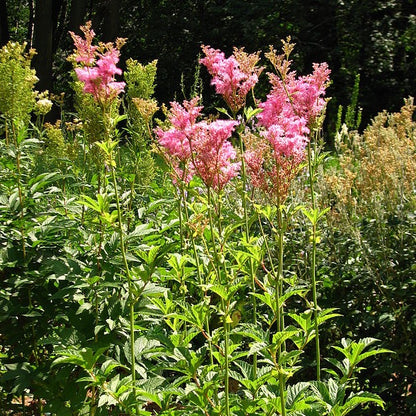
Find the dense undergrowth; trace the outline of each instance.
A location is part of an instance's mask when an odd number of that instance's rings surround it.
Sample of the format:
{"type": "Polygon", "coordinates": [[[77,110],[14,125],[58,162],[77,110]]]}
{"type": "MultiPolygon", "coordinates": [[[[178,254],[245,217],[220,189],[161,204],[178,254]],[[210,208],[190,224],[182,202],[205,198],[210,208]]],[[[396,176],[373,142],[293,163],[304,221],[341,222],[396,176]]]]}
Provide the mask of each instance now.
{"type": "Polygon", "coordinates": [[[36,77],[30,66],[33,54],[24,52],[24,45],[10,43],[0,51],[0,102],[1,124],[0,157],[0,346],[0,405],[2,414],[111,415],[349,415],[414,415],[414,321],[415,179],[416,171],[414,105],[410,98],[398,114],[381,113],[360,135],[348,120],[337,135],[336,151],[326,154],[320,136],[329,71],[325,64],[316,65],[312,74],[301,78],[291,71],[289,57],[293,46],[289,40],[283,42],[283,55],[271,49],[266,55],[276,72],[268,75],[272,86],[262,103],[253,95],[260,72],[259,55],[237,50],[228,59],[219,51],[204,46],[202,63],[211,74],[215,88],[228,106],[214,115],[204,114],[201,99],[192,92],[189,100],[160,107],[152,97],[157,63],[128,62],[123,82],[117,64],[122,42],[94,45],[92,28],[85,26],[83,39],[72,34],[77,49],[70,58],[74,65],[75,114],[63,113],[54,125],[43,122],[52,105],[62,105],[64,98],[34,92],[36,77]]]}

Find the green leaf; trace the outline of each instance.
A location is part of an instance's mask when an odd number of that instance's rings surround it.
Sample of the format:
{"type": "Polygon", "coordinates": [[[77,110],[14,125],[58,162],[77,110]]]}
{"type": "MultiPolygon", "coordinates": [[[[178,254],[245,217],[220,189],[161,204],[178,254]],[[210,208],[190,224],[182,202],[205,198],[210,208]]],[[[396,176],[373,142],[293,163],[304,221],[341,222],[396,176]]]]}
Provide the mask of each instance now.
{"type": "Polygon", "coordinates": [[[330,207],[326,208],[321,211],[318,209],[309,210],[304,207],[302,207],[302,211],[304,215],[308,218],[311,223],[312,226],[316,225],[322,217],[324,217],[326,213],[330,210],[330,207]]]}
{"type": "Polygon", "coordinates": [[[109,359],[108,359],[102,364],[101,369],[102,373],[107,377],[110,375],[113,370],[117,368],[121,368],[126,370],[129,368],[111,358],[109,359]]]}
{"type": "Polygon", "coordinates": [[[346,368],[343,371],[343,376],[340,381],[344,383],[353,375],[354,371],[360,371],[362,368],[357,367],[360,362],[369,357],[376,355],[380,353],[392,353],[392,351],[385,349],[373,349],[364,353],[363,352],[366,348],[378,341],[377,339],[368,337],[368,338],[361,339],[357,342],[347,340],[343,338],[341,341],[342,347],[338,346],[333,346],[333,348],[342,353],[345,357],[343,361],[343,366],[346,368]]]}
{"type": "Polygon", "coordinates": [[[227,292],[225,287],[221,285],[211,285],[207,286],[207,290],[208,289],[215,293],[222,299],[227,301],[229,297],[229,293],[227,292]]]}
{"type": "Polygon", "coordinates": [[[223,114],[229,118],[229,119],[233,118],[231,116],[225,108],[215,107],[215,108],[219,113],[223,114]]]}
{"type": "Polygon", "coordinates": [[[273,336],[273,342],[272,340],[273,345],[273,349],[277,350],[285,341],[293,337],[298,334],[298,330],[283,330],[285,331],[280,331],[275,333],[273,336]]]}
{"type": "Polygon", "coordinates": [[[33,194],[38,191],[42,189],[52,182],[56,181],[62,177],[62,175],[58,172],[53,172],[49,173],[43,173],[30,180],[28,184],[30,187],[30,192],[33,194]]]}
{"type": "Polygon", "coordinates": [[[58,350],[57,353],[58,357],[53,361],[52,366],[53,367],[59,364],[63,364],[67,363],[80,366],[87,371],[91,372],[97,361],[107,349],[107,347],[103,347],[94,351],[90,348],[84,348],[80,349],[76,348],[71,348],[63,350],[58,350]]]}
{"type": "Polygon", "coordinates": [[[360,393],[350,395],[346,401],[340,408],[341,414],[342,416],[346,415],[356,407],[359,405],[367,403],[374,403],[384,409],[384,402],[378,395],[366,392],[358,392],[360,393]]]}
{"type": "Polygon", "coordinates": [[[250,119],[258,114],[264,110],[258,107],[253,109],[252,107],[246,107],[245,109],[244,107],[244,112],[246,120],[247,121],[251,120],[250,119]]]}
{"type": "Polygon", "coordinates": [[[296,402],[300,401],[303,397],[305,392],[309,386],[309,383],[305,382],[300,382],[293,385],[291,385],[287,386],[286,407],[288,410],[293,409],[300,410],[295,406],[296,402]]]}
{"type": "Polygon", "coordinates": [[[155,230],[151,228],[150,224],[140,224],[135,227],[135,229],[126,236],[126,241],[133,241],[138,239],[143,236],[153,233],[155,230]]]}
{"type": "Polygon", "coordinates": [[[77,202],[89,208],[90,208],[99,213],[101,213],[101,210],[99,202],[90,197],[86,195],[81,195],[81,197],[82,199],[77,202]]]}
{"type": "Polygon", "coordinates": [[[230,333],[241,335],[250,338],[259,343],[269,343],[269,331],[265,331],[258,325],[246,323],[242,323],[234,330],[230,333]]]}

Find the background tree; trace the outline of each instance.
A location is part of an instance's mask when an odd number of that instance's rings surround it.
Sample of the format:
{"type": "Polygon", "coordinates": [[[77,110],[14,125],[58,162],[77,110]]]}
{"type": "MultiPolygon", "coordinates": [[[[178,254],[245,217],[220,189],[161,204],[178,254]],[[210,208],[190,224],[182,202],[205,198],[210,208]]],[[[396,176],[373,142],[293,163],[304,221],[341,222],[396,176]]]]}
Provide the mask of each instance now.
{"type": "Polygon", "coordinates": [[[68,26],[68,30],[72,31],[76,33],[80,33],[78,28],[85,23],[85,19],[87,15],[87,0],[70,0],[69,21],[68,26]]]}
{"type": "Polygon", "coordinates": [[[53,50],[53,38],[55,22],[53,20],[53,0],[43,0],[41,1],[36,1],[35,6],[34,28],[33,41],[33,47],[36,49],[37,53],[33,61],[39,81],[37,87],[39,90],[52,90],[52,72],[53,50]]]}
{"type": "Polygon", "coordinates": [[[9,40],[10,37],[8,23],[8,13],[7,9],[6,0],[0,0],[0,45],[2,46],[6,44],[9,40]]]}
{"type": "MultiPolygon", "coordinates": [[[[36,66],[41,79],[41,85],[50,88],[55,86],[56,92],[68,88],[69,69],[64,60],[72,48],[67,34],[69,30],[77,32],[80,25],[91,18],[98,38],[104,41],[114,40],[117,36],[129,38],[122,57],[131,57],[143,62],[159,59],[156,98],[163,103],[181,94],[180,82],[182,73],[186,84],[191,84],[201,44],[207,44],[231,54],[232,46],[245,47],[248,52],[267,49],[269,44],[280,47],[280,39],[290,35],[298,45],[294,59],[297,71],[307,74],[313,62],[327,61],[332,71],[333,83],[328,93],[332,98],[328,111],[329,130],[333,130],[338,104],[348,104],[356,73],[361,73],[359,104],[363,107],[363,126],[380,110],[398,111],[404,97],[414,93],[416,85],[412,70],[416,59],[416,23],[413,0],[372,0],[368,2],[332,0],[287,0],[280,2],[269,0],[143,0],[139,2],[130,0],[102,0],[94,2],[87,0],[28,1],[0,0],[1,18],[0,34],[2,43],[9,38],[20,41],[31,40],[32,28],[38,53],[36,66]]],[[[214,92],[208,87],[209,77],[202,72],[206,84],[207,102],[214,99],[214,92]]]]}

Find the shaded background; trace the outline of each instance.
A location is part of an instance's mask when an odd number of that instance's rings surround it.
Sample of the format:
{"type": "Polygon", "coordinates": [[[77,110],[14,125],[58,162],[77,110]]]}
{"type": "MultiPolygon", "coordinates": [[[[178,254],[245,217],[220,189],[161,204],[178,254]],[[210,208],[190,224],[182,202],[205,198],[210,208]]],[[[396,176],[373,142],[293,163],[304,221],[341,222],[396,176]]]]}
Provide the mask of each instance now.
{"type": "MultiPolygon", "coordinates": [[[[301,75],[311,72],[313,62],[327,61],[332,71],[332,84],[328,92],[332,99],[328,108],[327,129],[333,132],[338,104],[348,106],[356,73],[361,73],[359,104],[363,109],[363,127],[381,110],[398,111],[404,98],[415,94],[416,46],[416,5],[414,0],[285,0],[281,1],[263,0],[118,0],[0,0],[0,40],[3,45],[9,40],[27,41],[39,51],[34,61],[39,79],[38,90],[48,89],[55,92],[69,91],[70,65],[65,60],[73,48],[68,30],[79,32],[79,26],[91,18],[98,40],[112,41],[117,37],[126,37],[129,41],[122,51],[123,60],[131,57],[145,63],[154,59],[159,59],[157,79],[156,99],[160,102],[168,102],[175,98],[184,99],[180,86],[181,75],[186,86],[191,86],[201,44],[206,44],[230,54],[233,46],[245,47],[248,52],[266,51],[270,44],[280,49],[280,40],[290,35],[297,46],[293,55],[294,67],[301,75]]],[[[208,87],[209,81],[206,71],[201,71],[205,86],[205,102],[215,100],[213,89],[208,87]]]]}
{"type": "MultiPolygon", "coordinates": [[[[91,18],[98,40],[113,41],[117,36],[129,39],[122,51],[123,60],[131,57],[143,63],[159,59],[156,98],[160,102],[184,98],[180,83],[183,74],[186,96],[192,83],[201,45],[206,44],[231,54],[233,46],[244,46],[248,52],[266,51],[270,43],[279,49],[280,39],[290,35],[297,44],[293,57],[293,65],[300,74],[310,74],[313,62],[327,61],[332,71],[332,84],[328,92],[332,99],[329,104],[327,122],[327,141],[332,139],[338,105],[349,105],[356,73],[362,75],[358,103],[363,109],[363,127],[381,110],[398,111],[405,97],[416,94],[416,0],[286,0],[282,1],[260,0],[133,0],[0,0],[0,41],[3,45],[9,40],[26,41],[38,51],[34,64],[40,80],[36,88],[59,93],[63,91],[70,97],[71,65],[65,60],[74,48],[68,30],[79,32],[79,26],[91,18]]],[[[414,289],[414,273],[410,266],[414,260],[414,211],[407,216],[394,212],[384,225],[386,234],[379,234],[372,218],[365,218],[357,227],[371,244],[374,265],[381,257],[389,267],[379,270],[389,285],[386,292],[396,299],[405,320],[405,329],[401,328],[392,315],[388,299],[377,296],[377,285],[360,256],[361,248],[358,243],[335,230],[333,247],[344,247],[323,263],[331,267],[326,280],[322,292],[329,305],[338,305],[345,317],[337,331],[346,336],[371,334],[381,338],[391,336],[391,342],[402,354],[382,361],[373,360],[372,365],[360,378],[371,381],[370,389],[382,394],[390,407],[383,414],[406,415],[416,414],[414,356],[413,337],[406,339],[403,335],[414,333],[414,289]],[[398,245],[401,231],[409,243],[398,245]],[[389,272],[394,278],[384,277],[389,272]],[[389,264],[391,258],[398,262],[389,264]],[[345,330],[352,328],[353,334],[345,330]]],[[[203,67],[201,73],[204,83],[204,104],[214,104],[217,99],[206,71],[203,67]]],[[[259,96],[267,92],[267,76],[255,90],[259,96]]],[[[288,238],[292,245],[303,247],[304,241],[288,238]]],[[[365,416],[382,414],[379,409],[366,412],[365,416]]]]}

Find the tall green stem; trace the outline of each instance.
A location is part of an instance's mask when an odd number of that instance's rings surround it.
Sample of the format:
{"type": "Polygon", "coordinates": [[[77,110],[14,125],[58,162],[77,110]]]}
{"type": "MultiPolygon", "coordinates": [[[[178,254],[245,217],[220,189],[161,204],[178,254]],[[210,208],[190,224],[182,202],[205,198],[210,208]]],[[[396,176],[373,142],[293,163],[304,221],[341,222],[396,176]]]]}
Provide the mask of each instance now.
{"type": "MultiPolygon", "coordinates": [[[[312,243],[311,266],[311,275],[312,291],[313,303],[314,319],[315,339],[316,361],[317,380],[320,380],[321,367],[320,364],[320,347],[318,317],[317,288],[316,290],[316,242],[317,236],[316,221],[314,221],[312,225],[312,243]]],[[[316,212],[316,202],[314,189],[315,171],[316,167],[312,155],[312,151],[310,141],[308,144],[308,158],[309,180],[312,207],[312,211],[316,212]]]]}
{"type": "MultiPolygon", "coordinates": [[[[278,208],[278,223],[279,227],[278,238],[278,266],[277,277],[275,285],[276,307],[276,313],[277,331],[279,332],[284,330],[283,312],[283,306],[279,306],[280,300],[279,298],[283,290],[283,272],[284,250],[284,231],[282,211],[282,207],[280,205],[278,208]]],[[[283,371],[279,362],[279,391],[281,403],[282,416],[286,416],[285,402],[285,398],[284,394],[285,390],[285,381],[283,371]]],[[[282,345],[279,345],[278,354],[278,359],[279,361],[282,351],[282,345]]],[[[283,342],[283,351],[285,351],[287,346],[283,342]]]]}
{"type": "Polygon", "coordinates": [[[180,238],[180,242],[181,252],[184,248],[184,234],[182,206],[182,202],[185,202],[185,198],[184,193],[182,190],[180,197],[178,199],[178,214],[179,218],[180,238]]]}
{"type": "Polygon", "coordinates": [[[282,369],[280,369],[279,374],[279,391],[281,402],[281,414],[282,416],[286,416],[285,399],[284,390],[285,392],[285,384],[284,375],[282,371],[282,369]]]}
{"type": "MultiPolygon", "coordinates": [[[[195,260],[195,264],[197,269],[197,276],[199,285],[201,286],[207,283],[204,280],[201,274],[200,263],[199,257],[197,252],[195,239],[192,230],[190,230],[189,237],[191,241],[192,248],[195,260]]],[[[205,322],[206,328],[206,332],[209,338],[208,342],[211,366],[214,362],[213,349],[210,330],[209,316],[207,316],[205,322]]],[[[185,216],[185,220],[188,225],[189,223],[189,216],[186,197],[185,189],[181,186],[181,197],[184,207],[183,211],[185,216]]],[[[183,224],[181,224],[181,234],[183,231],[183,224]]],[[[204,292],[204,296],[206,296],[206,289],[204,292]]],[[[181,247],[182,245],[182,239],[181,241],[181,247]]],[[[178,202],[181,204],[181,201],[178,202]]]]}
{"type": "Polygon", "coordinates": [[[212,200],[211,191],[209,187],[207,188],[208,202],[208,213],[209,221],[211,236],[211,241],[212,247],[214,254],[214,262],[213,262],[216,275],[219,282],[220,282],[220,278],[221,276],[219,264],[220,259],[219,258],[217,249],[216,244],[215,232],[213,223],[212,212],[212,200]]]}
{"type": "MultiPolygon", "coordinates": [[[[277,315],[276,319],[278,319],[277,327],[279,332],[284,330],[284,326],[283,305],[279,307],[279,299],[278,297],[282,295],[283,291],[283,277],[284,255],[284,236],[286,228],[283,216],[283,211],[282,198],[280,186],[277,191],[277,209],[278,231],[278,270],[275,290],[276,292],[276,301],[277,315]]],[[[284,341],[283,346],[283,350],[286,351],[286,344],[284,341]]],[[[282,349],[279,346],[279,355],[282,349]]]]}
{"type": "MultiPolygon", "coordinates": [[[[240,136],[241,167],[242,177],[242,202],[244,214],[245,230],[245,235],[246,243],[249,244],[250,238],[250,230],[248,214],[247,200],[248,200],[246,187],[247,183],[246,169],[244,157],[243,158],[244,152],[243,141],[240,136]]],[[[250,271],[251,288],[252,292],[251,300],[252,312],[252,323],[257,326],[257,299],[255,295],[256,290],[255,277],[254,263],[252,258],[250,257],[249,261],[250,271]]],[[[257,377],[257,353],[253,353],[253,378],[256,379],[257,377]]]]}
{"type": "Polygon", "coordinates": [[[15,125],[12,120],[12,132],[15,148],[16,146],[16,157],[17,179],[17,183],[19,200],[20,210],[20,219],[21,223],[20,227],[22,247],[22,251],[24,262],[26,258],[26,238],[25,233],[24,210],[24,200],[22,183],[21,162],[21,151],[20,144],[18,140],[17,134],[15,125]]]}
{"type": "Polygon", "coordinates": [[[316,240],[317,236],[316,229],[316,224],[314,224],[312,230],[312,240],[313,238],[312,247],[311,270],[312,291],[314,310],[314,327],[315,331],[316,359],[317,379],[319,382],[320,378],[321,367],[320,364],[320,347],[318,321],[318,304],[317,299],[316,276],[316,240]]]}
{"type": "MultiPolygon", "coordinates": [[[[228,323],[229,313],[229,301],[222,298],[221,303],[224,316],[223,329],[224,327],[224,386],[225,408],[225,415],[230,416],[229,389],[229,334],[230,324],[228,323]]],[[[216,272],[220,283],[221,281],[221,270],[223,262],[219,258],[216,243],[212,213],[213,204],[212,203],[211,189],[208,186],[207,190],[208,200],[208,207],[209,219],[211,234],[211,240],[215,257],[215,265],[217,270],[216,272]]],[[[224,264],[224,273],[226,292],[228,296],[229,284],[227,276],[227,272],[224,264]]]]}
{"type": "MultiPolygon", "coordinates": [[[[309,140],[307,148],[308,162],[309,183],[311,200],[312,204],[312,209],[316,209],[316,204],[314,187],[315,173],[315,164],[312,156],[317,156],[312,154],[311,144],[309,140]]],[[[314,153],[316,150],[315,148],[314,153]]]]}
{"type": "Polygon", "coordinates": [[[277,331],[279,332],[283,330],[283,321],[282,323],[283,315],[283,310],[282,306],[279,306],[279,298],[282,292],[283,286],[283,271],[284,249],[284,231],[282,221],[282,214],[280,206],[278,212],[278,221],[279,225],[278,240],[278,265],[277,278],[275,284],[276,307],[276,311],[277,331]]]}
{"type": "MultiPolygon", "coordinates": [[[[225,366],[225,378],[224,382],[225,396],[226,416],[230,416],[229,393],[229,328],[230,324],[227,321],[227,319],[224,319],[224,344],[225,366]]],[[[227,303],[226,312],[226,317],[228,317],[229,310],[227,303]]]]}
{"type": "MultiPolygon", "coordinates": [[[[130,344],[131,366],[131,373],[134,399],[136,402],[136,384],[135,357],[134,349],[135,341],[135,329],[134,325],[135,317],[135,300],[133,288],[133,281],[126,255],[126,251],[124,239],[123,225],[121,211],[118,188],[115,171],[115,167],[113,165],[113,158],[112,151],[110,151],[110,162],[112,178],[114,189],[118,218],[118,227],[121,251],[123,262],[128,284],[129,308],[130,332],[130,344]]],[[[140,413],[139,412],[137,404],[136,405],[136,414],[140,413]]]]}
{"type": "MultiPolygon", "coordinates": [[[[190,230],[190,238],[197,269],[197,275],[199,284],[201,285],[207,282],[204,282],[201,274],[199,257],[197,252],[195,239],[192,230],[190,230]]],[[[187,225],[189,222],[189,216],[185,191],[186,190],[182,189],[182,199],[184,206],[184,210],[185,218],[187,225]]]]}

